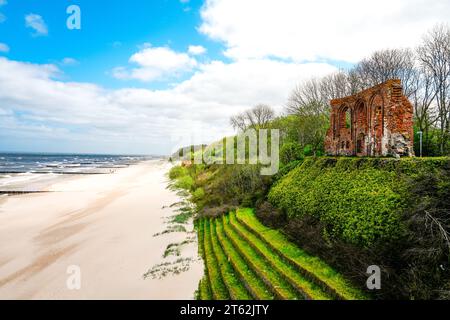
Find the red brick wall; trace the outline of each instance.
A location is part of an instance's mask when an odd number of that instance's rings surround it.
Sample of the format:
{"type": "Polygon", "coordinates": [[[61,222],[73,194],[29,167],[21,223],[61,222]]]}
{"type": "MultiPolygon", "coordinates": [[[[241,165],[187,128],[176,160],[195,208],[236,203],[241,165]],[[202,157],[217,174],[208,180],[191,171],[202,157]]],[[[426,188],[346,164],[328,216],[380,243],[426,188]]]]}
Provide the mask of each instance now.
{"type": "Polygon", "coordinates": [[[362,156],[413,156],[413,108],[408,99],[404,96],[400,80],[391,80],[348,97],[332,100],[331,105],[330,127],[325,140],[325,147],[327,154],[333,155],[362,156]],[[349,129],[345,123],[345,113],[347,109],[351,115],[351,124],[349,129]]]}

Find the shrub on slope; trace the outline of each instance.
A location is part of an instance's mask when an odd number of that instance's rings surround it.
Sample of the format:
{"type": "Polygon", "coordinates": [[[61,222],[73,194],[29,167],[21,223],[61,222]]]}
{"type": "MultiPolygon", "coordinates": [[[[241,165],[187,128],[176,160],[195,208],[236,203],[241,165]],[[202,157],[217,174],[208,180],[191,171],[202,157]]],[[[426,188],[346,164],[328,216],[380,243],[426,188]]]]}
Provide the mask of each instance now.
{"type": "Polygon", "coordinates": [[[366,247],[381,241],[392,240],[400,236],[404,230],[400,221],[403,213],[411,201],[409,194],[408,178],[419,174],[424,171],[432,171],[441,167],[446,160],[441,158],[421,160],[405,159],[400,161],[393,159],[326,158],[307,158],[302,165],[296,168],[282,178],[271,190],[268,197],[270,202],[279,208],[283,209],[289,218],[311,216],[322,222],[325,226],[323,231],[325,236],[336,237],[350,243],[366,247]]]}

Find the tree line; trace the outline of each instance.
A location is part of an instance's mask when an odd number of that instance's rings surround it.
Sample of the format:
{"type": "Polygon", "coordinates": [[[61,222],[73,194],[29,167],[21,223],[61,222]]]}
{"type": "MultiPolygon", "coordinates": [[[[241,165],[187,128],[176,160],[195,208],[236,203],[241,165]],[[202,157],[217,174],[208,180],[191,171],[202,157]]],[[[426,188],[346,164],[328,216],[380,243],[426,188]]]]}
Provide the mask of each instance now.
{"type": "Polygon", "coordinates": [[[323,153],[323,143],[329,124],[330,100],[348,96],[391,79],[400,79],[403,85],[404,93],[413,105],[414,109],[415,148],[418,155],[418,131],[423,133],[423,156],[441,156],[450,154],[450,27],[445,24],[438,24],[424,35],[419,46],[415,48],[402,48],[386,49],[377,51],[361,61],[348,70],[341,70],[321,78],[312,78],[297,85],[293,90],[285,106],[284,115],[280,117],[276,117],[275,113],[269,105],[258,105],[250,110],[232,117],[231,124],[235,129],[243,131],[247,128],[278,128],[283,130],[283,142],[298,143],[308,153],[319,154],[323,153]]]}

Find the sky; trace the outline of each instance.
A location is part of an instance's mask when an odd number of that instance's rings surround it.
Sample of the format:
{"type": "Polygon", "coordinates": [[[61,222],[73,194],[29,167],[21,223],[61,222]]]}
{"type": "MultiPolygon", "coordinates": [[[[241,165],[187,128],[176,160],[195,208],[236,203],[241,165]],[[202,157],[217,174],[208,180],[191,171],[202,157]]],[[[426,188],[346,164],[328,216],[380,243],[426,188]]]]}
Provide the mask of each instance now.
{"type": "Polygon", "coordinates": [[[134,154],[169,154],[181,146],[193,143],[208,143],[234,132],[229,124],[229,117],[260,103],[268,104],[281,113],[292,89],[303,81],[348,68],[377,49],[413,47],[419,44],[424,33],[438,23],[450,23],[450,0],[314,0],[154,0],[57,0],[0,0],[0,152],[44,152],[134,154]],[[75,4],[80,10],[80,30],[67,27],[73,12],[66,10],[75,4]]]}

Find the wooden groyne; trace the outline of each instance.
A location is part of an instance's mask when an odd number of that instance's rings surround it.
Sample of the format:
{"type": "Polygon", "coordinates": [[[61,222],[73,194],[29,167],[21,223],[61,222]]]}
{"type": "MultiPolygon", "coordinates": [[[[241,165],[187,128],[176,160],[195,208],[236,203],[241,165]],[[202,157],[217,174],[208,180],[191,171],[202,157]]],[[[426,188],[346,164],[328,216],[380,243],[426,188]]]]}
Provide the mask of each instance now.
{"type": "Polygon", "coordinates": [[[44,193],[55,192],[53,191],[0,191],[0,195],[16,195],[33,194],[37,194],[44,193]]]}
{"type": "Polygon", "coordinates": [[[34,174],[42,174],[42,175],[46,174],[65,175],[97,175],[110,174],[113,172],[54,172],[50,171],[36,172],[32,171],[28,172],[12,171],[1,171],[0,174],[21,174],[25,173],[34,174]]]}

